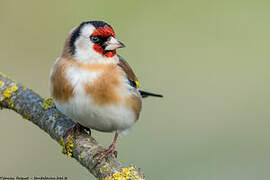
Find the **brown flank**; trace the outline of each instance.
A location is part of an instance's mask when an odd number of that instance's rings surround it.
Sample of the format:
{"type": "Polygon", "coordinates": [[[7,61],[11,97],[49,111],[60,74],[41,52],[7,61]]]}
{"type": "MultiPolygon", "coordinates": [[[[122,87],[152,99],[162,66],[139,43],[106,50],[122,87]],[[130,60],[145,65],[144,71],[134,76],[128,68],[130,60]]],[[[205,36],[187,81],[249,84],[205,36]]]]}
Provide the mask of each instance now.
{"type": "Polygon", "coordinates": [[[73,65],[66,59],[61,59],[57,61],[53,68],[52,74],[50,78],[51,82],[51,93],[54,98],[58,101],[60,101],[64,102],[68,100],[72,97],[73,97],[73,88],[70,84],[68,80],[66,78],[66,70],[73,65]]]}

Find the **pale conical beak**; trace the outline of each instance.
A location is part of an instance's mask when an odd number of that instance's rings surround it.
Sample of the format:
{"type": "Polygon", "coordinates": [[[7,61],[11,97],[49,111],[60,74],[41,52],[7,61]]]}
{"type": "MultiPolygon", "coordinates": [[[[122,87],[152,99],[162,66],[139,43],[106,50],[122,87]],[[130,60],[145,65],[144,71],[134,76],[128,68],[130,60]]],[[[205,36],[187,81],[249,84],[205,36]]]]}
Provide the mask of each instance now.
{"type": "Polygon", "coordinates": [[[121,42],[113,37],[111,37],[105,42],[106,48],[105,46],[105,50],[114,50],[116,49],[125,47],[125,45],[121,42]]]}

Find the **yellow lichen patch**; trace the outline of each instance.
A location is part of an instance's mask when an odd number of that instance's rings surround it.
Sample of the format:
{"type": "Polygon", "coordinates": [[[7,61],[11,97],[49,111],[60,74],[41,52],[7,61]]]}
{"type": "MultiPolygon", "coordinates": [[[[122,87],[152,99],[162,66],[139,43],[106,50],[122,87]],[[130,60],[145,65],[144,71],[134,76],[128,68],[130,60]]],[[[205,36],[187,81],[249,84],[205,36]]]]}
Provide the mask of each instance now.
{"type": "Polygon", "coordinates": [[[74,136],[72,135],[70,135],[67,142],[65,144],[65,142],[62,136],[61,139],[59,143],[63,148],[62,151],[65,155],[66,153],[68,157],[71,157],[72,155],[74,144],[73,140],[74,136]]]}
{"type": "Polygon", "coordinates": [[[53,107],[54,106],[54,102],[52,98],[46,98],[48,99],[44,99],[42,105],[41,106],[44,110],[48,110],[49,107],[53,107]]]}
{"type": "Polygon", "coordinates": [[[29,119],[28,120],[30,119],[30,115],[29,114],[25,114],[21,116],[25,119],[29,119]]]}
{"type": "Polygon", "coordinates": [[[60,114],[56,113],[55,115],[56,121],[60,116],[60,114]]]}
{"type": "Polygon", "coordinates": [[[106,162],[106,164],[99,169],[99,170],[101,174],[108,171],[109,164],[106,162]]]}
{"type": "Polygon", "coordinates": [[[82,152],[80,155],[81,160],[82,159],[86,158],[85,157],[85,156],[82,152]]]}
{"type": "Polygon", "coordinates": [[[104,180],[145,180],[139,177],[137,172],[136,172],[134,167],[132,166],[128,168],[122,168],[122,171],[111,175],[110,177],[105,177],[104,180]]]}
{"type": "Polygon", "coordinates": [[[6,98],[10,98],[13,92],[16,92],[18,90],[18,86],[15,85],[11,86],[11,87],[4,90],[3,95],[4,100],[6,98]]]}
{"type": "Polygon", "coordinates": [[[15,108],[13,107],[15,106],[13,101],[10,99],[11,100],[7,100],[9,101],[7,102],[9,107],[11,108],[15,108]]]}

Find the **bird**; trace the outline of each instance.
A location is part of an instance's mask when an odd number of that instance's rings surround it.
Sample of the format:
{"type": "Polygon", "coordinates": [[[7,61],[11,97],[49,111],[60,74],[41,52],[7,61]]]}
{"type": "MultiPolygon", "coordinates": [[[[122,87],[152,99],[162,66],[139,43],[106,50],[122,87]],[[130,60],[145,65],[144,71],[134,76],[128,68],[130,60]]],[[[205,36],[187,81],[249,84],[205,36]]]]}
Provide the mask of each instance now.
{"type": "Polygon", "coordinates": [[[114,30],[111,25],[103,21],[85,21],[70,30],[65,41],[61,56],[57,58],[51,69],[49,81],[50,92],[57,109],[77,123],[70,132],[77,128],[81,128],[91,132],[91,129],[103,132],[115,132],[112,144],[104,150],[104,155],[110,155],[115,152],[116,141],[119,133],[124,133],[128,132],[139,118],[142,107],[142,98],[151,96],[158,97],[164,97],[161,95],[141,90],[139,86],[138,80],[134,72],[126,60],[116,53],[117,49],[126,47],[125,45],[117,39],[114,30]]]}

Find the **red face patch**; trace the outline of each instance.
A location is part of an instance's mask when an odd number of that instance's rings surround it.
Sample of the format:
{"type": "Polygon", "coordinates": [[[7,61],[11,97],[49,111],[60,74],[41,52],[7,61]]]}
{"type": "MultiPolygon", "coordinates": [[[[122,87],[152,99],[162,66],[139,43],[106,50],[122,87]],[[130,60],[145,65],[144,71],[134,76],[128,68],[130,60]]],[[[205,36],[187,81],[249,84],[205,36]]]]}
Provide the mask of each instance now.
{"type": "Polygon", "coordinates": [[[104,50],[103,49],[100,45],[96,44],[94,44],[93,47],[94,50],[100,54],[103,54],[104,50]]]}
{"type": "MultiPolygon", "coordinates": [[[[104,53],[104,49],[99,45],[98,44],[94,44],[93,47],[94,50],[100,54],[103,54],[104,53]]],[[[107,57],[112,57],[116,54],[116,50],[111,51],[113,52],[110,51],[105,53],[104,55],[107,57]]]]}
{"type": "Polygon", "coordinates": [[[104,55],[107,57],[112,57],[116,54],[116,50],[111,51],[113,52],[110,51],[105,53],[104,55]]]}
{"type": "MultiPolygon", "coordinates": [[[[112,27],[104,26],[106,27],[101,27],[95,30],[90,36],[98,36],[107,37],[111,36],[115,37],[115,33],[112,27]]],[[[104,53],[104,49],[98,44],[94,44],[93,47],[94,50],[100,54],[104,54],[107,57],[112,57],[116,54],[116,50],[112,51],[111,51],[104,53]]]]}
{"type": "Polygon", "coordinates": [[[106,27],[101,27],[95,30],[91,35],[91,36],[95,35],[98,36],[107,37],[111,36],[115,37],[115,33],[112,27],[104,26],[106,27]]]}

